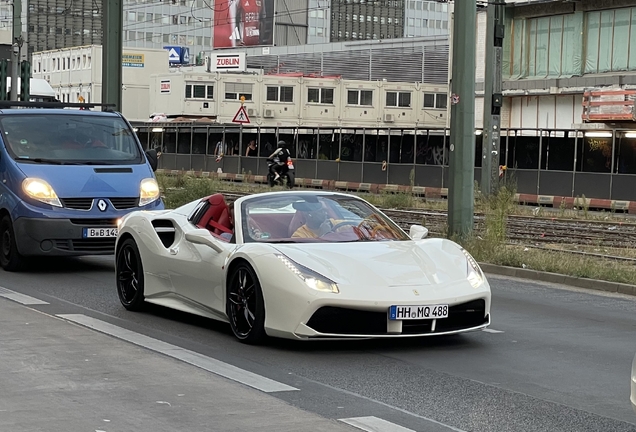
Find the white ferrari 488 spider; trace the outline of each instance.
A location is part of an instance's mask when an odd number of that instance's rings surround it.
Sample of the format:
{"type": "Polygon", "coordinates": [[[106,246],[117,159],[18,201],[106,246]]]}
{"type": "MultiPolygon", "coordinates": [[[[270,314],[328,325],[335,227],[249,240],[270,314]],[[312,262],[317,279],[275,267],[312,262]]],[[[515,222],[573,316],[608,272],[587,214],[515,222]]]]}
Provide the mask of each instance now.
{"type": "Polygon", "coordinates": [[[124,308],[137,311],[146,302],[227,322],[238,340],[253,343],[269,336],[297,339],[351,339],[445,335],[478,330],[490,325],[491,289],[478,264],[468,252],[450,240],[427,237],[427,229],[419,225],[412,225],[408,234],[374,206],[354,195],[323,191],[286,191],[255,194],[239,198],[229,206],[222,194],[211,195],[173,210],[132,212],[120,221],[116,249],[117,293],[124,308]]]}

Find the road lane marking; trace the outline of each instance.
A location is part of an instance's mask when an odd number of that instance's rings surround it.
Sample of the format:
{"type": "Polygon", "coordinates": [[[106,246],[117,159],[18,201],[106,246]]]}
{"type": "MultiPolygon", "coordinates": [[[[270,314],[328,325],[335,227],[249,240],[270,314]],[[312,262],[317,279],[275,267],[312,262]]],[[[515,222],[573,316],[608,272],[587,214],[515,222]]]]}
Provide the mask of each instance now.
{"type": "Polygon", "coordinates": [[[416,432],[416,431],[401,426],[374,416],[368,416],[366,417],[360,417],[341,419],[339,421],[368,432],[416,432]]]}
{"type": "Polygon", "coordinates": [[[483,331],[489,333],[504,333],[504,331],[495,330],[495,329],[486,328],[481,331],[483,331]]]}
{"type": "Polygon", "coordinates": [[[82,314],[57,314],[58,317],[84,326],[171,357],[200,368],[267,393],[287,391],[298,391],[298,389],[212,358],[141,334],[111,324],[82,314]]]}
{"type": "Polygon", "coordinates": [[[3,287],[0,287],[0,297],[15,301],[24,305],[45,305],[50,303],[23,294],[12,291],[3,287]]]}

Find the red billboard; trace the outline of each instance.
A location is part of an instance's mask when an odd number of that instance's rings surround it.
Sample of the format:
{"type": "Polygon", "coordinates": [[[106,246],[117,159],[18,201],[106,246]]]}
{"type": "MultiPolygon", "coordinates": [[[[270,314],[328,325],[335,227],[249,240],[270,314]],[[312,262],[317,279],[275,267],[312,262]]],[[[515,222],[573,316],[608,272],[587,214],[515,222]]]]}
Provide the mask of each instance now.
{"type": "Polygon", "coordinates": [[[273,45],[274,15],[274,0],[214,0],[213,43],[213,48],[231,48],[247,46],[273,45]]]}

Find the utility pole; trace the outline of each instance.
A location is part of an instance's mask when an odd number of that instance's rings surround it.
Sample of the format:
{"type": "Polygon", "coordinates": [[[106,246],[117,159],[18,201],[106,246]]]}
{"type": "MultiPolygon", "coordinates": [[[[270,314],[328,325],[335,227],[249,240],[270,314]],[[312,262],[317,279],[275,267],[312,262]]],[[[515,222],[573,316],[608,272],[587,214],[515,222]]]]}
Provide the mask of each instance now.
{"type": "Polygon", "coordinates": [[[487,7],[486,50],[486,63],[484,89],[482,164],[481,177],[481,189],[484,196],[489,196],[496,192],[499,181],[500,139],[500,125],[501,109],[503,101],[502,88],[502,66],[503,42],[505,30],[504,24],[504,7],[501,2],[494,3],[490,2],[487,7]]]}
{"type": "Polygon", "coordinates": [[[21,11],[21,0],[13,0],[13,20],[12,45],[11,68],[11,77],[10,100],[13,101],[18,101],[18,79],[20,67],[20,52],[23,41],[22,34],[21,11]]]}
{"type": "Polygon", "coordinates": [[[122,31],[123,9],[122,0],[102,0],[102,9],[103,13],[102,22],[103,37],[102,52],[102,104],[115,104],[114,110],[121,112],[122,106],[122,54],[123,44],[122,31]]]}
{"type": "Polygon", "coordinates": [[[449,238],[456,236],[459,240],[464,239],[472,233],[474,221],[474,186],[475,130],[475,57],[476,46],[475,42],[476,26],[476,0],[455,1],[452,40],[451,114],[450,129],[450,143],[448,209],[449,238]]]}

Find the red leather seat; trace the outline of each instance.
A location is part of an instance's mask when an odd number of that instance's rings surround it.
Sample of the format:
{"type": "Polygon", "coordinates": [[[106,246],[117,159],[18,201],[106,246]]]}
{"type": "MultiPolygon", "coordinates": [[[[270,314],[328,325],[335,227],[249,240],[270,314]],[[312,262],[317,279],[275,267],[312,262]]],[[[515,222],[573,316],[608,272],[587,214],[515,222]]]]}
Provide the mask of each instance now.
{"type": "Polygon", "coordinates": [[[197,224],[198,228],[204,228],[217,235],[219,235],[224,232],[227,233],[233,233],[233,227],[230,219],[229,208],[222,194],[218,193],[205,198],[210,205],[197,224]]]}

